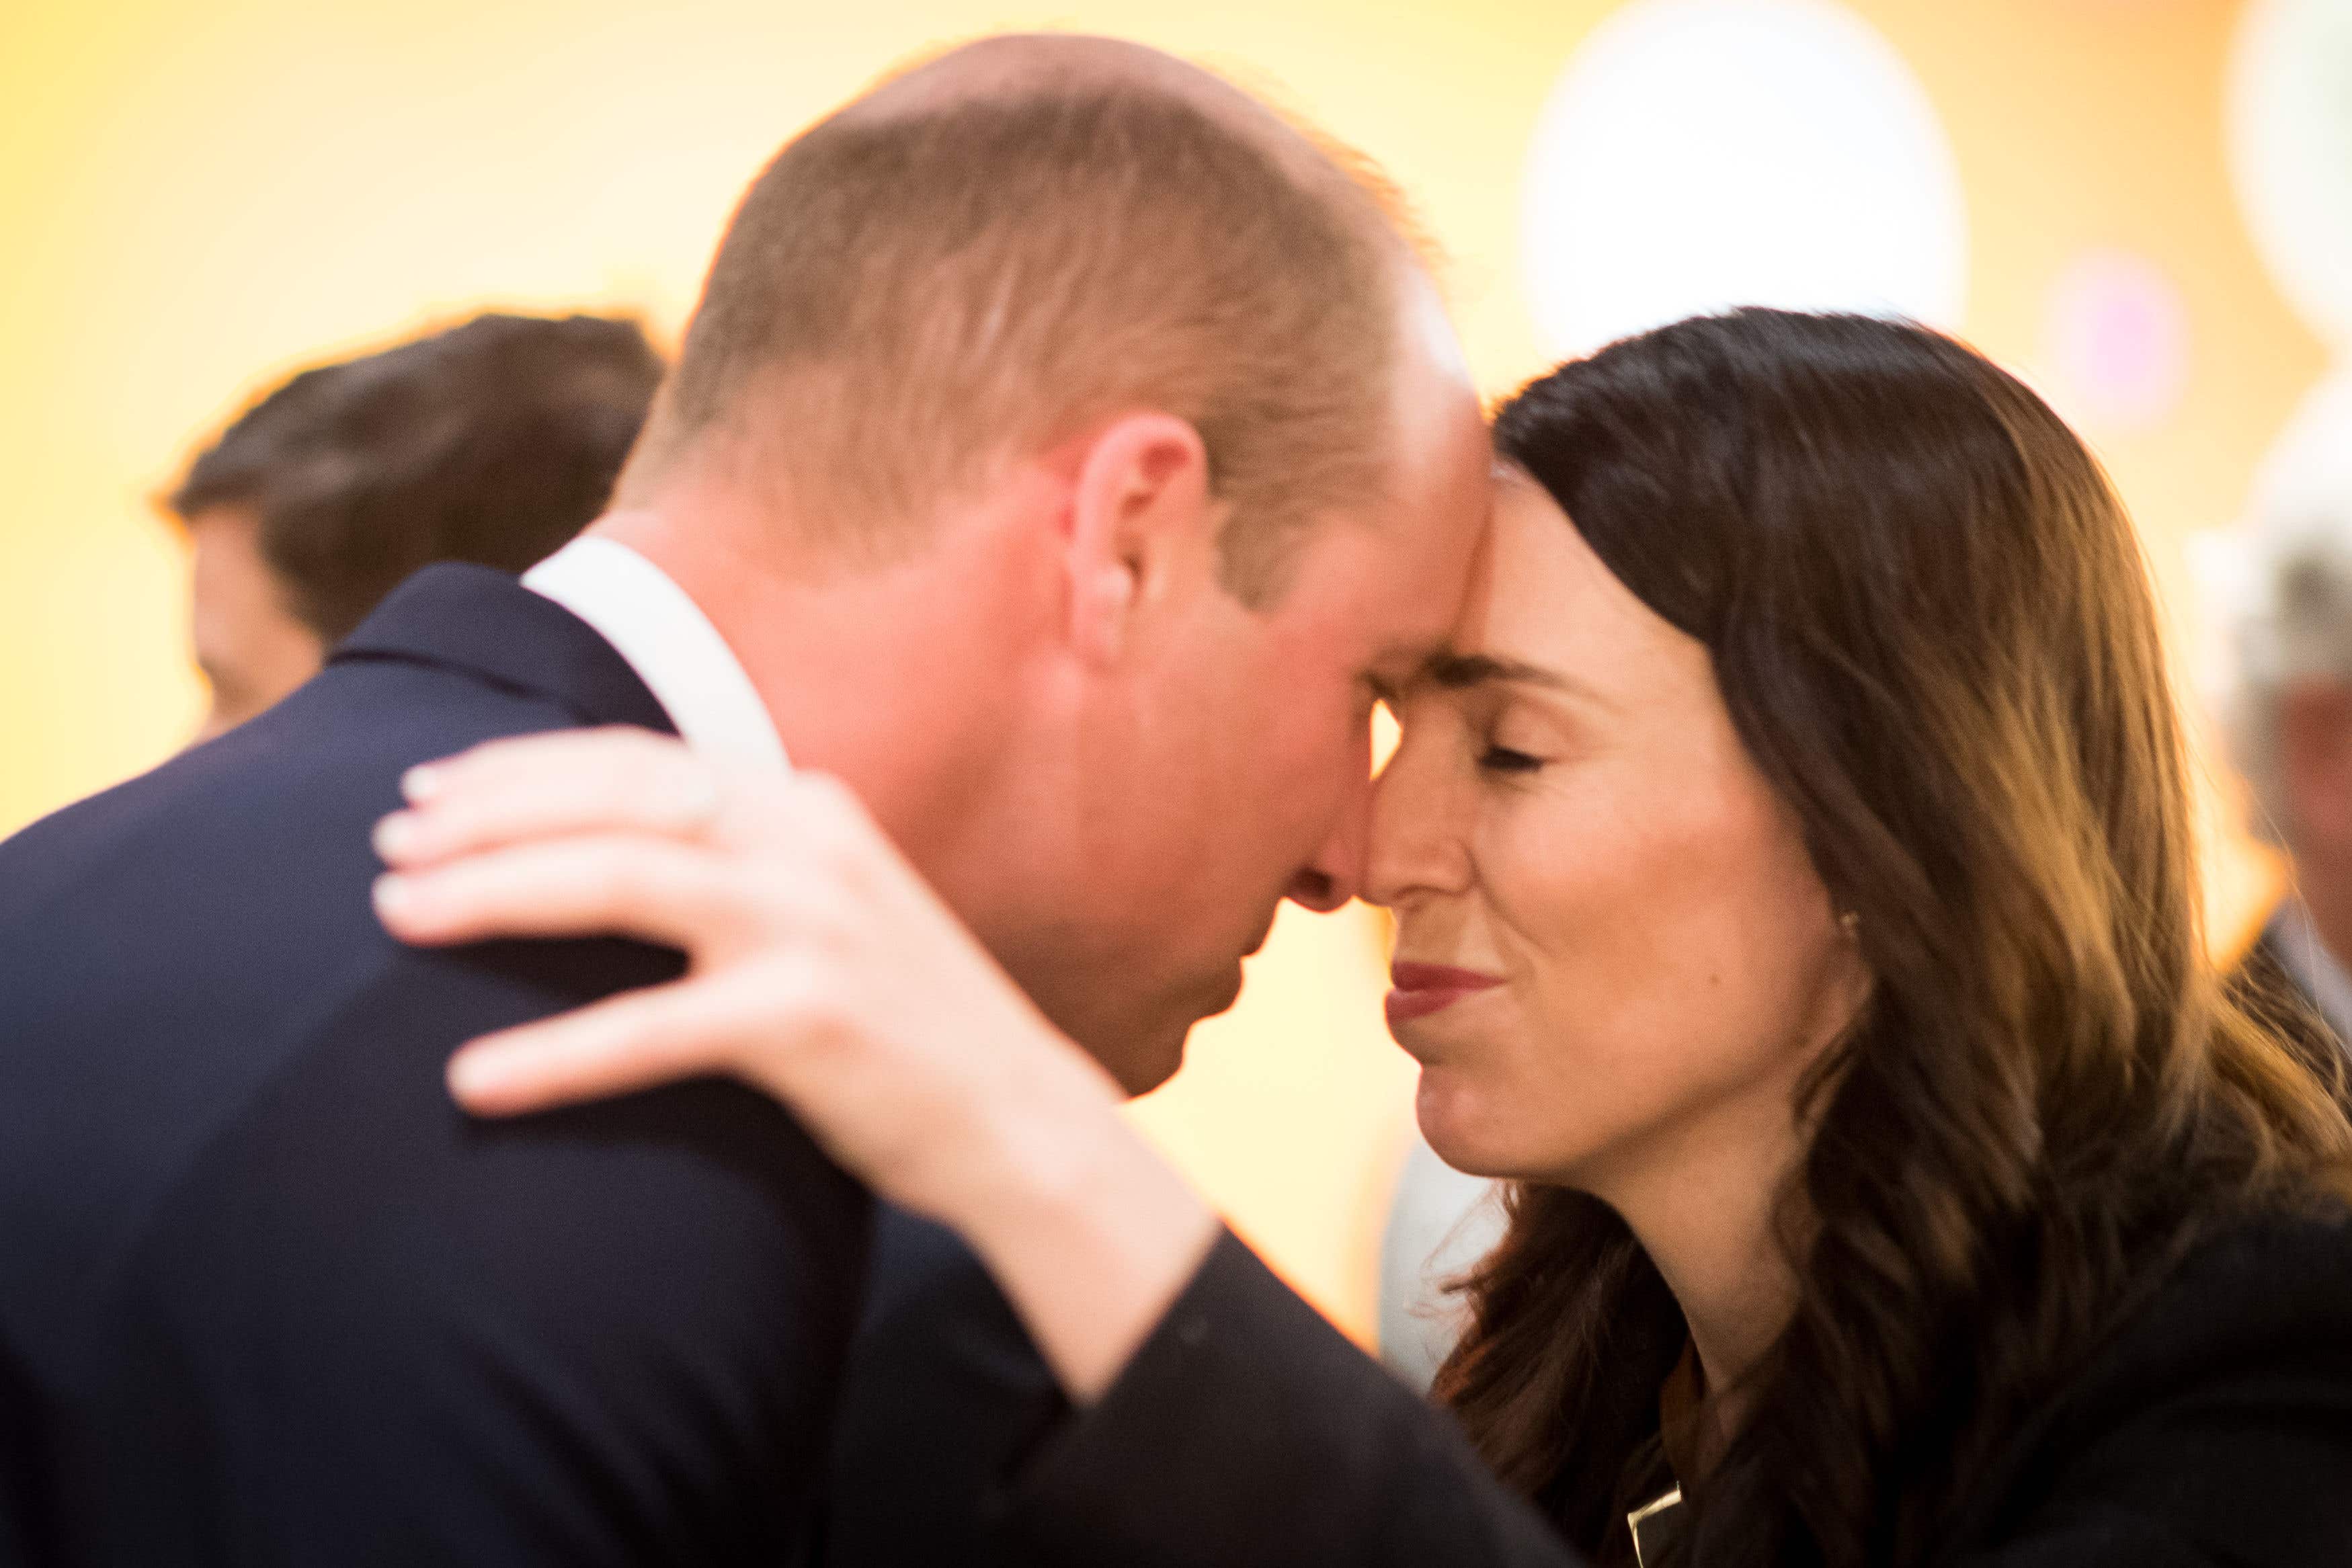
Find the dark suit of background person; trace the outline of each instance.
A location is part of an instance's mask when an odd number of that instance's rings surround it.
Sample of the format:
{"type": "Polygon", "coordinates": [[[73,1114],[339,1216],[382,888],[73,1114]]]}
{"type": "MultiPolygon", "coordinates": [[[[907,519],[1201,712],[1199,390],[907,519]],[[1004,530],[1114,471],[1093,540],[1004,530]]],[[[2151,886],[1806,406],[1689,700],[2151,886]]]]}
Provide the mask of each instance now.
{"type": "Polygon", "coordinates": [[[0,1426],[0,1558],[43,1563],[788,1563],[804,1535],[865,1262],[869,1203],[780,1111],[751,1092],[709,1082],[510,1124],[470,1123],[446,1094],[443,1063],[464,1038],[676,974],[675,955],[614,942],[505,944],[429,953],[394,944],[372,914],[369,833],[409,766],[499,735],[590,724],[672,728],[668,716],[614,649],[569,612],[489,569],[442,564],[414,578],[341,647],[323,674],[266,715],[142,778],[37,823],[0,847],[0,1376],[11,1411],[0,1426]]]}
{"type": "MultiPolygon", "coordinates": [[[[1006,1529],[1031,1563],[1161,1568],[1569,1568],[1579,1560],[1478,1464],[1449,1421],[1352,1347],[1229,1236],[1223,1239],[1104,1398],[1044,1434],[1012,1480],[1006,1529]]],[[[2314,1568],[2352,1562],[2352,1222],[2338,1215],[2246,1222],[2211,1236],[2091,1354],[2065,1388],[2019,1423],[2013,1440],[1953,1520],[1937,1568],[2314,1568]]]]}
{"type": "Polygon", "coordinates": [[[2321,979],[2335,968],[2306,918],[2291,901],[2283,903],[2231,973],[2227,984],[2232,1000],[2272,1028],[2334,1092],[2337,1102],[2352,1115],[2352,1057],[2347,1057],[2344,1019],[2326,1003],[2337,982],[2321,979]]]}

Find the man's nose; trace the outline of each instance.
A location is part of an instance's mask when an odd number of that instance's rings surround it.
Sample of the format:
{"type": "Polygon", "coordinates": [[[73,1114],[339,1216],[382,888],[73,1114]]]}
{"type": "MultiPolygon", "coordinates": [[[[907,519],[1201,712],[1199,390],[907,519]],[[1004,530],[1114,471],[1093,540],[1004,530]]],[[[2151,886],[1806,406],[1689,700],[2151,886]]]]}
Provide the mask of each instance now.
{"type": "Polygon", "coordinates": [[[1291,901],[1318,913],[1332,913],[1345,906],[1361,888],[1371,799],[1371,782],[1369,777],[1351,788],[1332,831],[1311,861],[1294,876],[1286,894],[1291,901]]]}

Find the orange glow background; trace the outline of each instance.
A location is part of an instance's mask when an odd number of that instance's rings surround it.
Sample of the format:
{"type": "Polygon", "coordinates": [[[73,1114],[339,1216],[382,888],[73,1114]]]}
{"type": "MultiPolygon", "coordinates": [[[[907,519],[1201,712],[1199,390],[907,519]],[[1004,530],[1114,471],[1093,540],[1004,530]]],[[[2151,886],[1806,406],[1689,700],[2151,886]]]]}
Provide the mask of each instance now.
{"type": "MultiPolygon", "coordinates": [[[[1518,279],[1518,172],[1532,123],[1562,64],[1614,0],[1070,0],[1049,11],[966,0],[896,0],[865,7],[729,0],[654,6],[617,0],[12,0],[0,9],[0,832],[158,761],[189,734],[201,700],[185,653],[184,559],[146,500],[240,401],[299,364],[489,305],[635,308],[673,340],[737,191],[786,134],[907,55],[995,29],[1051,25],[1127,35],[1206,60],[1306,114],[1377,157],[1415,198],[1453,261],[1448,284],[1482,384],[1499,393],[1545,365],[1518,279]]],[[[2236,0],[1853,0],[1916,71],[1946,126],[1969,199],[1972,272],[1966,333],[1996,357],[2034,376],[2046,289],[2082,247],[2126,246],[2166,268],[2187,298],[2191,362],[2188,395],[2167,423],[2132,434],[2093,434],[2134,507],[2184,636],[2194,631],[2181,536],[2233,518],[2255,461],[2324,361],[2259,267],[2226,183],[2221,97],[2236,0]]],[[[1360,907],[1326,920],[1286,915],[1236,1011],[1199,1031],[1188,1070],[1136,1114],[1288,1276],[1360,1337],[1370,1334],[1375,1225],[1407,1127],[1412,1070],[1381,1031],[1377,917],[1360,907]]],[[[2222,835],[2214,862],[2216,931],[2242,932],[2269,890],[2267,864],[2222,835]]]]}

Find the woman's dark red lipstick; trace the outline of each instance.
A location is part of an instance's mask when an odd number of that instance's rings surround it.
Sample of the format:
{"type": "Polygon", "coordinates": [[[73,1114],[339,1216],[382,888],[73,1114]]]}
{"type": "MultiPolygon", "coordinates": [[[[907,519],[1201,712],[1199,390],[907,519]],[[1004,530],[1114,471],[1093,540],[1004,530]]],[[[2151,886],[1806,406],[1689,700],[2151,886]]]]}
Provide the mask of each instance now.
{"type": "Polygon", "coordinates": [[[1386,1015],[1391,1026],[1432,1014],[1469,995],[1502,984],[1500,978],[1446,966],[1401,961],[1391,967],[1392,989],[1386,998],[1386,1015]]]}

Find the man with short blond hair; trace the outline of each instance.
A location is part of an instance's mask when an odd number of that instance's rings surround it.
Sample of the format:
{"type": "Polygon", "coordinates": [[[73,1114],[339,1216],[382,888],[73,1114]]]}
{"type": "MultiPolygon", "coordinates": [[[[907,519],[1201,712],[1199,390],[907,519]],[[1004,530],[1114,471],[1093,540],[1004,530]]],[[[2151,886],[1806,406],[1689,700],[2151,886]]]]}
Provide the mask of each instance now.
{"type": "Polygon", "coordinates": [[[1367,722],[1377,676],[1443,637],[1486,506],[1489,449],[1460,353],[1418,255],[1392,222],[1386,197],[1253,98],[1164,54],[1107,39],[1055,37],[985,39],[897,77],[788,144],[748,190],[710,269],[701,304],[607,517],[529,580],[597,623],[615,546],[653,563],[715,623],[770,712],[790,716],[780,752],[849,779],[925,873],[1055,1019],[1138,1092],[1172,1073],[1189,1025],[1233,1000],[1239,967],[1286,888],[1318,903],[1346,902],[1369,778],[1367,722]],[[1133,635],[1128,617],[1201,565],[1209,596],[1125,653],[1156,661],[1144,693],[1093,685],[1088,659],[1048,673],[1018,641],[1052,622],[1099,655],[1133,635]],[[1064,758],[1004,768],[1008,724],[1060,727],[1064,758]],[[1086,710],[1043,714],[1037,679],[1066,682],[1086,710]]]}
{"type": "Polygon", "coordinates": [[[1397,303],[1417,271],[1390,217],[1391,193],[1349,172],[1252,99],[1212,78],[1128,46],[1006,39],[960,50],[950,70],[914,71],[788,144],[747,191],[715,260],[680,363],[622,487],[622,501],[654,493],[675,465],[719,452],[775,468],[828,503],[814,527],[844,550],[889,554],[934,528],[937,497],[972,488],[1007,452],[1045,450],[1129,408],[1155,407],[1198,430],[1234,525],[1224,542],[1233,583],[1254,601],[1271,595],[1286,539],[1319,513],[1370,505],[1386,475],[1397,414],[1391,383],[1402,356],[1397,303]],[[778,415],[750,430],[730,421],[750,399],[778,415]]]}
{"type": "Polygon", "coordinates": [[[971,46],[898,78],[795,140],[753,187],[722,246],[678,367],[611,511],[524,578],[446,564],[414,576],[292,697],[210,745],[0,845],[0,1551],[83,1563],[776,1563],[811,1553],[839,1376],[864,1292],[867,1202],[782,1112],[746,1091],[706,1081],[544,1118],[472,1124],[443,1093],[443,1062],[462,1040],[676,976],[674,953],[599,940],[406,949],[374,920],[368,834],[416,765],[496,737],[577,726],[640,725],[746,767],[803,766],[838,776],[1042,1009],[1135,1091],[1173,1071],[1192,1022],[1229,1004],[1281,898],[1335,908],[1360,876],[1374,694],[1416,671],[1452,622],[1487,499],[1488,444],[1431,286],[1369,194],[1251,99],[1162,55],[1098,39],[1024,37],[971,46]]]}

